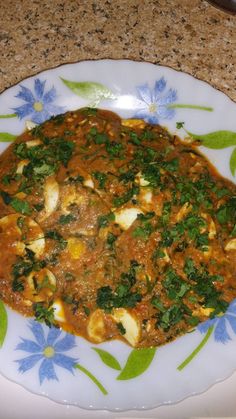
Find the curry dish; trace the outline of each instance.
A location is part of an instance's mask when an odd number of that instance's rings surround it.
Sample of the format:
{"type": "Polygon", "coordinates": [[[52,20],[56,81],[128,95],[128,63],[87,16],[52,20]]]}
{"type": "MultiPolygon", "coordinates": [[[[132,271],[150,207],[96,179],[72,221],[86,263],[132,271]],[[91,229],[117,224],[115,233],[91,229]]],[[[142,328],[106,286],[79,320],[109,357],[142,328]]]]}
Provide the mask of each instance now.
{"type": "Polygon", "coordinates": [[[119,338],[137,348],[161,345],[193,329],[200,322],[225,312],[229,304],[236,296],[236,186],[220,176],[195,146],[184,143],[160,126],[153,126],[139,120],[122,120],[112,112],[87,108],[57,116],[30,131],[24,133],[2,154],[0,161],[0,298],[10,306],[24,315],[32,316],[48,325],[56,325],[96,343],[119,338]]]}

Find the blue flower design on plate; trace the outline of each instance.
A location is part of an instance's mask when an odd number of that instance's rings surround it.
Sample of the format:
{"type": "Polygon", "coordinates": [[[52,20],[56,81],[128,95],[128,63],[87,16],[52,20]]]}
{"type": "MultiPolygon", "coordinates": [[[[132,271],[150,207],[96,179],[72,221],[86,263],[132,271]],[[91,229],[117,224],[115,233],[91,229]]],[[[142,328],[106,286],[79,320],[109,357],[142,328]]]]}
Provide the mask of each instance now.
{"type": "Polygon", "coordinates": [[[21,90],[19,92],[15,97],[21,99],[27,103],[13,109],[18,117],[22,119],[27,116],[34,122],[37,124],[39,124],[50,118],[51,116],[56,115],[63,112],[63,108],[59,106],[54,105],[53,103],[55,100],[57,95],[56,90],[53,86],[49,91],[45,91],[45,87],[46,81],[42,81],[37,78],[34,81],[34,87],[33,91],[26,87],[22,85],[20,86],[21,90]]]}
{"type": "Polygon", "coordinates": [[[73,374],[75,364],[78,360],[77,359],[63,354],[63,352],[67,352],[76,346],[74,336],[66,333],[63,337],[59,339],[62,333],[59,328],[51,327],[47,333],[44,331],[47,327],[43,328],[41,324],[34,321],[30,321],[29,327],[33,335],[35,340],[32,340],[21,338],[22,341],[17,345],[16,350],[24,351],[30,354],[24,358],[16,360],[19,365],[18,372],[24,373],[34,367],[39,362],[41,362],[39,368],[39,376],[40,384],[43,384],[44,379],[53,380],[58,380],[55,369],[55,365],[68,370],[73,374]]]}
{"type": "Polygon", "coordinates": [[[227,329],[228,324],[229,325],[234,333],[235,335],[236,333],[236,298],[229,306],[227,311],[224,315],[220,317],[216,317],[212,319],[207,320],[206,322],[202,323],[198,326],[198,330],[202,333],[206,333],[211,326],[215,326],[214,331],[214,337],[215,341],[225,343],[232,339],[231,338],[227,329]]]}
{"type": "Polygon", "coordinates": [[[166,89],[167,84],[165,79],[163,77],[156,81],[153,89],[151,90],[147,83],[139,86],[137,88],[138,97],[140,101],[140,108],[134,116],[134,118],[143,119],[147,122],[154,124],[158,124],[160,120],[165,119],[169,119],[173,118],[175,114],[175,110],[171,108],[171,104],[177,100],[177,94],[176,90],[172,89],[166,89]]]}

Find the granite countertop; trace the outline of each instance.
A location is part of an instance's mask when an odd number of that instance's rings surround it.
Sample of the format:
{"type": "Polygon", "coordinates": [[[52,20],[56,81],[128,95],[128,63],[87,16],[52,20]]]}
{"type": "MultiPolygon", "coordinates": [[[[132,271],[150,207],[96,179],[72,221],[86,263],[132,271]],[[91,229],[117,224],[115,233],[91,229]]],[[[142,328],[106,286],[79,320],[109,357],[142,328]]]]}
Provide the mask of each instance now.
{"type": "Polygon", "coordinates": [[[216,9],[203,0],[100,0],[96,1],[88,0],[9,0],[1,3],[0,14],[0,48],[1,52],[0,71],[0,91],[18,82],[28,76],[33,75],[43,70],[65,63],[88,59],[112,58],[116,59],[125,58],[137,60],[144,60],[164,65],[187,72],[210,83],[236,100],[235,79],[236,51],[236,17],[216,9]]]}
{"type": "MultiPolygon", "coordinates": [[[[83,60],[104,58],[142,60],[167,66],[186,72],[209,83],[236,101],[236,16],[224,13],[213,7],[206,0],[8,0],[0,2],[0,92],[25,78],[61,64],[83,60]]],[[[5,390],[0,392],[0,417],[7,419],[51,419],[106,418],[110,419],[143,418],[182,419],[192,417],[236,416],[235,390],[236,386],[236,372],[232,377],[217,385],[203,394],[188,399],[173,406],[165,406],[151,411],[118,413],[84,411],[74,407],[63,406],[27,392],[24,388],[13,383],[0,376],[0,387],[5,390]]]]}

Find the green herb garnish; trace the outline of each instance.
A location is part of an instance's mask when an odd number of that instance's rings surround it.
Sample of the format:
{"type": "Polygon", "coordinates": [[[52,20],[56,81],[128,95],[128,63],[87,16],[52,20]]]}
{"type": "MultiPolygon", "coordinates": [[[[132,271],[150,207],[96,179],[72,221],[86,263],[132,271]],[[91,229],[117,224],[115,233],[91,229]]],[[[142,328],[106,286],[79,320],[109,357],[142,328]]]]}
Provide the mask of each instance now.
{"type": "Polygon", "coordinates": [[[35,303],[33,304],[33,308],[35,319],[39,322],[44,322],[48,327],[55,326],[54,309],[54,308],[50,306],[46,307],[44,303],[38,302],[40,303],[35,303]]]}
{"type": "Polygon", "coordinates": [[[100,189],[104,189],[106,181],[107,181],[107,175],[104,173],[97,171],[92,173],[93,177],[99,182],[99,185],[98,185],[100,189]]]}
{"type": "Polygon", "coordinates": [[[111,212],[105,215],[102,215],[98,217],[98,227],[100,228],[104,228],[108,226],[110,222],[116,221],[115,220],[115,215],[111,212]]]}
{"type": "Polygon", "coordinates": [[[67,246],[67,242],[60,233],[59,234],[56,230],[53,230],[45,232],[45,237],[46,239],[50,239],[54,240],[58,243],[60,250],[64,250],[67,246]]]}
{"type": "Polygon", "coordinates": [[[117,327],[121,335],[125,335],[126,334],[126,330],[122,323],[120,322],[118,322],[117,325],[117,327]]]}
{"type": "Polygon", "coordinates": [[[72,222],[76,220],[76,217],[72,214],[68,214],[66,215],[61,215],[59,219],[59,223],[63,225],[70,224],[68,223],[72,222]]]}

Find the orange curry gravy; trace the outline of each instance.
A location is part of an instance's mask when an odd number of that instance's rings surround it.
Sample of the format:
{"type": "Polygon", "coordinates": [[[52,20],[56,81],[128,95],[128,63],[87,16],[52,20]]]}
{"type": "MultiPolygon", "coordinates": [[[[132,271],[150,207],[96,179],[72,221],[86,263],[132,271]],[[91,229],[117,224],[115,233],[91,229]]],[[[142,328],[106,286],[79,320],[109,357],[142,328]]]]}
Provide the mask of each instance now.
{"type": "Polygon", "coordinates": [[[115,113],[93,109],[83,109],[55,117],[21,136],[2,154],[0,162],[0,298],[25,316],[33,316],[49,325],[58,325],[93,342],[119,338],[136,347],[144,347],[163,344],[192,329],[200,322],[225,312],[229,304],[236,296],[236,186],[219,176],[211,165],[194,147],[182,143],[160,126],[152,126],[138,120],[121,120],[115,113]]]}

